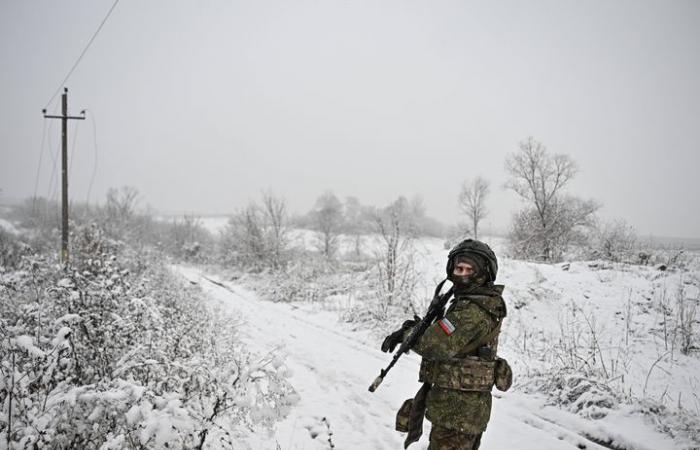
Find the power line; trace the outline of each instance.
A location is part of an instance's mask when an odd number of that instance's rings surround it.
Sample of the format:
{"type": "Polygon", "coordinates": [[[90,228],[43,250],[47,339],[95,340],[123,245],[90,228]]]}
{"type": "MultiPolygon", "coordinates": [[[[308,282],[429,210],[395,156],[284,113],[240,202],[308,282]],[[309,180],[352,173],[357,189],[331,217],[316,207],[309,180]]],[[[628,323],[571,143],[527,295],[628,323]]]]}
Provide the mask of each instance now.
{"type": "Polygon", "coordinates": [[[32,199],[32,214],[35,214],[36,199],[38,188],[38,184],[43,156],[44,151],[47,127],[47,123],[46,119],[43,119],[43,129],[41,143],[40,153],[35,180],[34,193],[32,199]]]}
{"type": "Polygon", "coordinates": [[[78,126],[79,122],[75,122],[73,133],[73,141],[71,150],[70,154],[69,167],[69,177],[72,173],[72,169],[74,157],[75,150],[78,138],[78,126]]]}
{"type": "MultiPolygon", "coordinates": [[[[60,144],[60,142],[57,142],[55,148],[54,148],[52,136],[52,123],[49,127],[48,149],[52,158],[52,169],[50,178],[48,186],[47,196],[47,200],[51,201],[53,200],[54,184],[54,180],[56,169],[60,144]]],[[[57,107],[54,109],[58,109],[58,105],[57,107]]]]}
{"type": "MultiPolygon", "coordinates": [[[[47,150],[53,161],[55,161],[55,155],[53,149],[53,140],[52,136],[53,126],[53,122],[50,122],[48,127],[47,136],[48,136],[47,143],[47,150]]],[[[59,105],[55,105],[53,113],[56,114],[59,108],[59,105]]],[[[52,182],[53,176],[53,172],[51,178],[49,185],[50,186],[52,182]]],[[[50,192],[47,191],[47,199],[50,192]]],[[[46,120],[46,118],[43,119],[46,120]]]]}
{"type": "Polygon", "coordinates": [[[100,31],[119,2],[121,0],[115,0],[112,6],[109,10],[97,29],[90,39],[78,58],[73,65],[63,80],[59,85],[54,93],[43,109],[47,109],[48,107],[58,94],[69,78],[78,65],[100,31]]]}
{"type": "MultiPolygon", "coordinates": [[[[49,183],[49,190],[47,194],[47,211],[54,213],[56,221],[57,222],[60,220],[57,200],[58,190],[58,185],[59,177],[55,177],[58,159],[59,159],[60,147],[60,142],[57,142],[55,149],[49,148],[49,151],[52,151],[53,164],[51,176],[49,183]],[[51,207],[54,202],[56,207],[51,211],[51,207]]],[[[51,140],[50,143],[51,146],[51,140]]]]}
{"type": "MultiPolygon", "coordinates": [[[[43,139],[41,144],[46,146],[42,148],[42,154],[45,147],[53,161],[53,165],[49,182],[47,186],[47,190],[45,200],[45,202],[41,211],[41,228],[45,228],[51,209],[50,210],[53,185],[53,181],[56,167],[56,154],[59,148],[53,149],[53,140],[52,138],[53,122],[49,122],[47,134],[48,138],[46,142],[43,139]]],[[[59,107],[57,104],[54,108],[54,114],[58,111],[59,107]]],[[[39,174],[41,167],[41,163],[37,170],[39,174]]],[[[36,182],[38,188],[38,179],[36,182]]],[[[36,200],[36,192],[35,194],[35,202],[36,200]]],[[[45,122],[46,124],[46,118],[44,118],[45,122]]],[[[42,159],[40,155],[40,161],[42,159]]]]}
{"type": "Polygon", "coordinates": [[[94,156],[93,171],[91,176],[90,183],[88,189],[86,202],[89,207],[90,196],[98,165],[98,147],[97,143],[96,122],[94,112],[86,110],[90,115],[93,128],[94,148],[94,156]]]}
{"type": "MultiPolygon", "coordinates": [[[[49,130],[49,151],[51,155],[53,163],[52,168],[51,174],[48,187],[47,196],[48,201],[52,201],[54,197],[54,190],[58,188],[55,186],[54,181],[60,149],[60,142],[57,142],[54,149],[53,142],[51,135],[51,127],[49,130]]],[[[55,180],[58,180],[57,176],[55,180]]]]}

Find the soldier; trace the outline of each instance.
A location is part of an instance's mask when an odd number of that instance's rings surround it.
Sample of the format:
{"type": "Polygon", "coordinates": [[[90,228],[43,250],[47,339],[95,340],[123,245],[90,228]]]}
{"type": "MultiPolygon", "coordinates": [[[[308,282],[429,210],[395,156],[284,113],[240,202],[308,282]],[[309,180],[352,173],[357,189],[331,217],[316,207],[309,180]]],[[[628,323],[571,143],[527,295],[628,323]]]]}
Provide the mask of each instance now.
{"type": "MultiPolygon", "coordinates": [[[[505,286],[494,284],[498,268],[496,256],[486,243],[468,239],[453,248],[449,255],[446,269],[447,277],[453,284],[454,298],[442,317],[431,325],[412,350],[422,356],[419,378],[423,385],[414,398],[404,402],[397,416],[397,430],[408,432],[405,447],[418,440],[422,433],[423,415],[432,423],[429,450],[477,450],[490,417],[492,399],[490,391],[495,382],[500,391],[509,389],[513,376],[506,361],[496,357],[498,337],[503,319],[506,315],[506,307],[501,295],[505,286]]],[[[406,338],[421,318],[406,321],[400,329],[386,337],[381,348],[383,352],[390,352],[406,338]]]]}

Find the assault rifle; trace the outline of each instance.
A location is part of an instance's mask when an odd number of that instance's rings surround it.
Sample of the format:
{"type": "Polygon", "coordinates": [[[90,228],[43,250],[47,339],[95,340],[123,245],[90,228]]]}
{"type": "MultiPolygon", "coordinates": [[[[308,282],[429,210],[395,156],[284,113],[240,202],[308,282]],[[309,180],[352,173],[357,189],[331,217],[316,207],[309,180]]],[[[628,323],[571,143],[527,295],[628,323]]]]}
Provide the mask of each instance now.
{"type": "Polygon", "coordinates": [[[453,286],[444,294],[440,294],[441,289],[446,280],[444,280],[438,284],[435,290],[434,296],[423,319],[418,324],[414,326],[412,331],[408,338],[404,340],[394,355],[391,362],[386,368],[381,370],[380,374],[369,387],[369,392],[374,392],[383,381],[384,378],[390,370],[396,363],[400,357],[411,349],[433,323],[437,319],[442,315],[444,308],[453,292],[453,286]]]}

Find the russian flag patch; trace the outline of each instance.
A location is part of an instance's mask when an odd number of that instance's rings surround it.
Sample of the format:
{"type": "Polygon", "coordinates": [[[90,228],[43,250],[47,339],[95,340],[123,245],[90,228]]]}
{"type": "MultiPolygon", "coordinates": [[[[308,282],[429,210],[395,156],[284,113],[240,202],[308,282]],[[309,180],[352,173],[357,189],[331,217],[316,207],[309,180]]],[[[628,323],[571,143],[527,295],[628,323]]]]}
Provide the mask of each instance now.
{"type": "Polygon", "coordinates": [[[456,328],[446,317],[442,319],[437,322],[442,329],[448,336],[452,334],[456,329],[456,328]]]}

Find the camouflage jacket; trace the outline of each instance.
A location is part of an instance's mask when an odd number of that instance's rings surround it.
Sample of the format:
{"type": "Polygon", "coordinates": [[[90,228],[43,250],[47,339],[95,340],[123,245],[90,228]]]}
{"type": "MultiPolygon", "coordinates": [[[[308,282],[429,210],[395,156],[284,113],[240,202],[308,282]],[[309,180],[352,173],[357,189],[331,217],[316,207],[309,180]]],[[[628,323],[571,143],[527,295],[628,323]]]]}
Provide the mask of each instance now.
{"type": "MultiPolygon", "coordinates": [[[[477,355],[480,347],[487,345],[496,350],[497,341],[496,328],[500,326],[501,321],[506,314],[505,304],[501,296],[504,286],[496,285],[489,287],[480,287],[473,290],[467,295],[461,295],[453,300],[446,312],[445,316],[455,328],[449,335],[437,322],[431,326],[412,349],[423,357],[424,363],[464,357],[470,355],[477,355]]],[[[426,417],[433,423],[443,427],[471,434],[478,434],[485,430],[490,417],[492,397],[490,392],[464,391],[444,388],[433,385],[428,393],[426,417]]]]}

